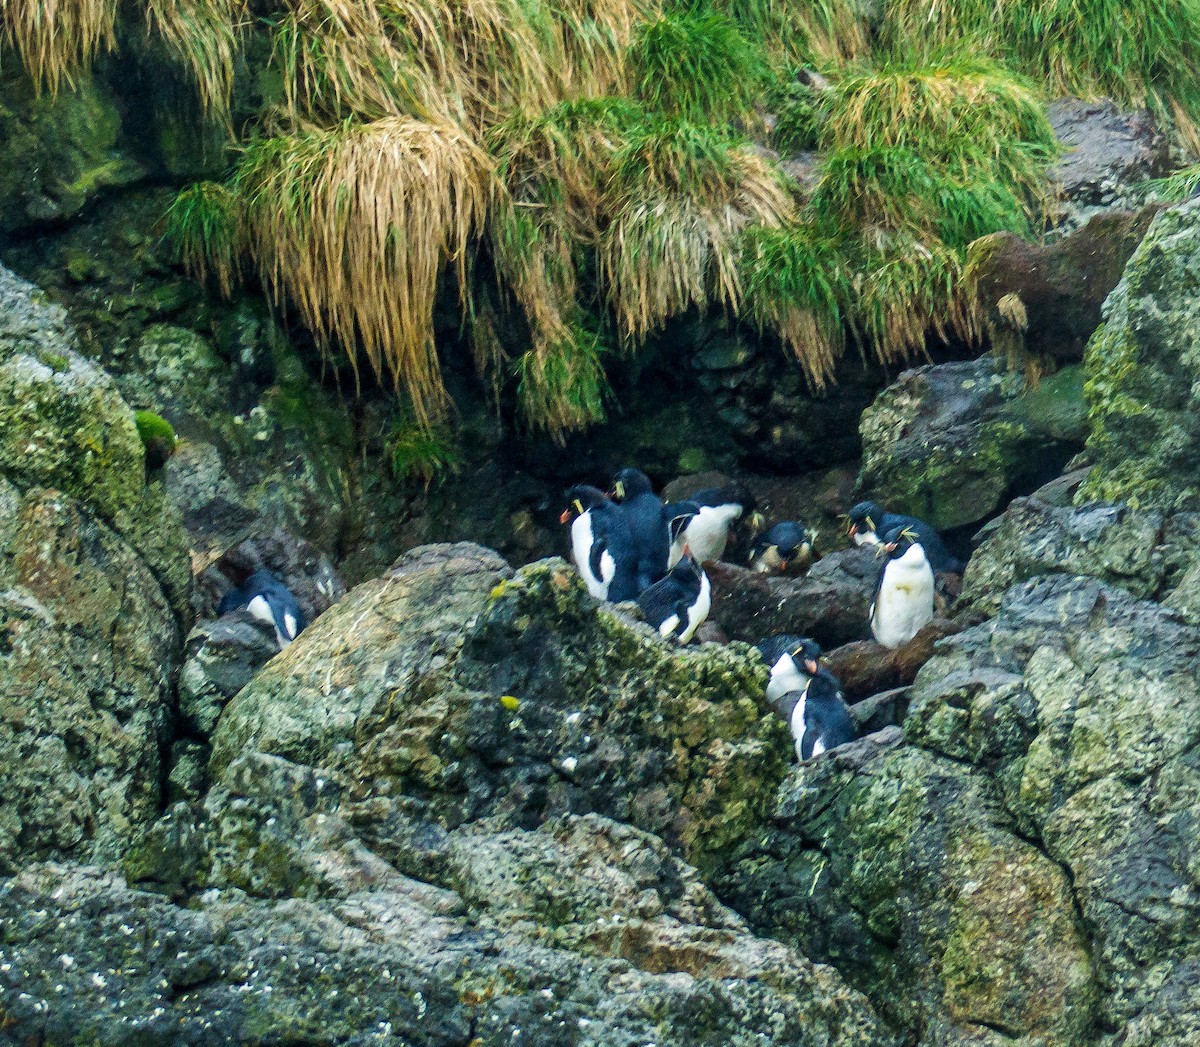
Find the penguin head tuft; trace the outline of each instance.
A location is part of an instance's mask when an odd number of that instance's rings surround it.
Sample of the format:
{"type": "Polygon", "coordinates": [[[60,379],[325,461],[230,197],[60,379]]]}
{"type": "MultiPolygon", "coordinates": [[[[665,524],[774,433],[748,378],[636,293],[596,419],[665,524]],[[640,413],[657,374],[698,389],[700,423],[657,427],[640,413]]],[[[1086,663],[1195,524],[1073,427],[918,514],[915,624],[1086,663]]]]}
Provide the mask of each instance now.
{"type": "Polygon", "coordinates": [[[849,521],[848,534],[852,537],[856,534],[874,532],[879,522],[884,517],[884,512],[881,506],[872,501],[862,501],[852,507],[849,514],[849,521]]]}
{"type": "Polygon", "coordinates": [[[620,501],[634,498],[642,494],[653,493],[653,487],[648,477],[638,469],[627,467],[618,472],[614,478],[611,496],[616,500],[620,501]]]}
{"type": "Polygon", "coordinates": [[[588,511],[601,505],[608,501],[607,495],[597,488],[587,485],[575,485],[566,492],[567,507],[560,516],[560,523],[565,524],[571,523],[574,519],[588,511]]]}
{"type": "Polygon", "coordinates": [[[903,556],[914,546],[920,547],[919,537],[910,527],[900,526],[894,528],[883,536],[881,549],[892,559],[897,559],[903,556]]]}

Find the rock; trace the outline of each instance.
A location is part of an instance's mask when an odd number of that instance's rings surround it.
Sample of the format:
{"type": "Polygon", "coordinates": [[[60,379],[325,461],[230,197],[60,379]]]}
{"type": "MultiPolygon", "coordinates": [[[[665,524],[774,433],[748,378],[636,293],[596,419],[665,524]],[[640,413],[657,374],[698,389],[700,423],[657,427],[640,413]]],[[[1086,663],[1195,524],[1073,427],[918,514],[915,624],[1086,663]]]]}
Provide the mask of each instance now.
{"type": "Polygon", "coordinates": [[[0,709],[0,754],[7,769],[0,785],[0,871],[9,872],[33,858],[73,858],[83,861],[115,861],[141,826],[156,817],[161,808],[162,755],[169,728],[173,676],[178,666],[180,639],[176,619],[156,579],[122,538],[66,494],[36,488],[23,495],[0,477],[0,709]]]}
{"type": "Polygon", "coordinates": [[[13,56],[0,77],[0,141],[4,141],[7,161],[0,173],[0,232],[7,234],[27,230],[75,216],[103,190],[130,184],[146,173],[134,158],[120,149],[121,119],[118,101],[100,80],[85,76],[53,93],[38,93],[13,56]]]}
{"type": "Polygon", "coordinates": [[[856,702],[850,706],[850,713],[860,737],[876,733],[890,727],[902,725],[907,714],[911,695],[911,687],[901,687],[883,691],[856,702]]]}
{"type": "Polygon", "coordinates": [[[1200,737],[1200,700],[1195,669],[1200,653],[1200,631],[1173,612],[1093,580],[1061,576],[1031,579],[1009,590],[995,619],[947,641],[918,677],[905,733],[923,749],[969,765],[995,785],[995,800],[1020,836],[1030,840],[1070,877],[1081,926],[1087,932],[1096,983],[1103,990],[1098,1017],[1102,1028],[1117,1030],[1132,1020],[1130,1035],[1116,1042],[1145,1042],[1146,1030],[1172,1025],[1154,1011],[1191,1003],[1168,984],[1186,974],[1197,957],[1193,928],[1200,887],[1192,860],[1191,831],[1198,814],[1194,750],[1200,737]]]}
{"type": "Polygon", "coordinates": [[[961,630],[956,622],[936,617],[918,632],[907,645],[894,649],[885,648],[873,640],[856,641],[826,652],[822,659],[825,666],[841,681],[848,701],[854,701],[911,683],[920,669],[931,656],[937,641],[961,630]]]}
{"type": "MultiPolygon", "coordinates": [[[[895,1042],[864,1001],[830,969],[813,964],[779,942],[755,938],[659,840],[627,826],[593,815],[559,817],[534,830],[463,828],[444,839],[444,872],[429,873],[446,886],[409,879],[351,843],[343,826],[298,840],[270,836],[324,868],[326,890],[307,897],[282,897],[229,887],[211,887],[185,907],[95,869],[35,865],[0,889],[0,917],[6,929],[0,972],[8,1036],[40,1035],[49,1042],[89,1035],[109,1041],[131,1027],[164,1043],[393,1042],[423,1047],[522,1042],[540,1047],[562,1045],[784,1043],[805,1047],[889,1047],[895,1042]]],[[[236,776],[251,790],[264,781],[275,804],[310,832],[321,812],[337,826],[336,803],[311,800],[312,771],[259,757],[236,776]],[[290,801],[277,802],[287,781],[300,789],[290,801]]],[[[228,844],[239,819],[250,828],[255,808],[231,792],[210,828],[228,844]]],[[[214,867],[214,878],[252,867],[281,869],[281,851],[243,851],[245,865],[214,867]]],[[[204,829],[174,838],[175,854],[202,858],[204,829]]]]}
{"type": "Polygon", "coordinates": [[[1051,170],[1051,178],[1060,185],[1065,199],[1075,204],[1092,205],[1110,204],[1132,187],[1167,173],[1170,166],[1169,143],[1158,127],[1153,114],[1147,109],[1121,110],[1109,99],[1086,101],[1075,98],[1063,98],[1050,103],[1047,114],[1057,137],[1066,150],[1051,170]]]}
{"type": "Polygon", "coordinates": [[[383,578],[356,588],[270,663],[226,706],[213,737],[212,772],[217,782],[244,753],[260,752],[323,768],[355,783],[355,795],[376,805],[370,845],[387,849],[389,812],[447,827],[488,817],[497,825],[531,827],[559,813],[601,813],[661,836],[702,871],[719,864],[730,847],[758,823],[789,757],[788,731],[764,702],[766,668],[746,647],[706,645],[684,649],[663,642],[651,629],[589,599],[575,571],[560,560],[541,561],[514,574],[493,552],[465,544],[414,549],[383,578]]]}
{"type": "Polygon", "coordinates": [[[1175,510],[1200,508],[1200,424],[1197,420],[1200,365],[1200,294],[1192,277],[1200,263],[1200,202],[1193,201],[1158,214],[1104,307],[1104,322],[1089,342],[1085,357],[1088,416],[1091,430],[1087,445],[1094,467],[1077,495],[1077,501],[1120,501],[1175,510]]]}
{"type": "Polygon", "coordinates": [[[217,620],[202,623],[188,636],[178,690],[179,713],[185,730],[200,739],[209,739],[224,707],[278,651],[273,629],[256,620],[247,611],[239,611],[217,620]]]}
{"type": "Polygon", "coordinates": [[[709,564],[707,570],[713,588],[713,606],[710,615],[731,638],[752,643],[777,633],[792,633],[813,637],[828,649],[868,636],[867,613],[874,591],[880,564],[872,551],[864,549],[838,550],[817,562],[804,577],[766,575],[724,563],[709,564]]]}
{"type": "Polygon", "coordinates": [[[1121,588],[1138,598],[1151,598],[1173,608],[1190,619],[1200,621],[1200,514],[1185,512],[1171,514],[1133,509],[1123,504],[1093,503],[1077,507],[1051,505],[1036,497],[1015,500],[1003,516],[996,520],[970,563],[964,582],[964,605],[977,613],[994,616],[1006,591],[1014,584],[1039,575],[1063,574],[1090,577],[1121,588]]]}
{"type": "Polygon", "coordinates": [[[1027,389],[1024,377],[1008,370],[1002,361],[988,356],[975,361],[922,367],[905,372],[894,385],[883,392],[862,418],[863,459],[858,488],[891,511],[913,515],[943,530],[978,522],[995,512],[1016,492],[1031,491],[1055,475],[1082,447],[1087,432],[1080,367],[1067,367],[1027,389]]]}
{"type": "Polygon", "coordinates": [[[1046,244],[1030,243],[1010,233],[994,233],[975,242],[970,248],[968,274],[993,347],[1014,361],[1025,358],[1056,364],[1081,362],[1088,340],[1100,323],[1103,303],[1119,281],[1125,267],[1160,208],[1156,205],[1135,211],[1107,210],[1065,237],[1046,244]]]}
{"type": "Polygon", "coordinates": [[[892,727],[797,767],[780,791],[774,827],[747,844],[732,874],[718,883],[718,893],[748,917],[752,926],[832,964],[872,998],[882,1015],[922,1044],[1036,1042],[1081,1046],[1090,1041],[1096,993],[1085,937],[1077,923],[1068,878],[1057,864],[1012,832],[998,806],[992,783],[954,760],[903,743],[898,728],[892,727]]]}

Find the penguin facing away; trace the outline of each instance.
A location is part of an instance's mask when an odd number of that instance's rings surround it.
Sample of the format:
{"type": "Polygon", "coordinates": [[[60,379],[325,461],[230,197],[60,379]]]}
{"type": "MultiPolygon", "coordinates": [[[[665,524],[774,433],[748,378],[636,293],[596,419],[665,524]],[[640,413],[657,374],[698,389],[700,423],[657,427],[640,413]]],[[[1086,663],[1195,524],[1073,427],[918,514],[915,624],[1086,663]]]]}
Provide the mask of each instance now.
{"type": "Polygon", "coordinates": [[[307,625],[306,619],[295,598],[285,584],[269,571],[261,570],[253,573],[238,587],[233,589],[222,598],[217,609],[218,617],[239,609],[246,609],[255,619],[271,625],[274,629],[278,646],[283,651],[307,625]]]}
{"type": "Polygon", "coordinates": [[[572,558],[590,594],[596,599],[617,602],[634,599],[637,595],[636,572],[636,556],[628,526],[617,506],[600,489],[586,485],[576,485],[567,492],[568,507],[560,517],[560,523],[571,523],[572,558]]]}
{"type": "Polygon", "coordinates": [[[798,760],[806,761],[836,747],[856,740],[857,734],[848,706],[833,682],[835,678],[819,674],[814,676],[804,691],[791,691],[781,696],[774,706],[790,725],[798,760]]]}
{"type": "Polygon", "coordinates": [[[725,552],[732,528],[745,515],[762,520],[755,510],[754,498],[744,484],[735,482],[719,487],[702,489],[689,497],[686,501],[697,506],[697,510],[682,534],[672,542],[669,565],[673,566],[682,557],[684,544],[690,547],[693,556],[700,564],[721,559],[725,552]]]}
{"type": "Polygon", "coordinates": [[[663,501],[654,494],[650,480],[638,469],[625,468],[615,476],[611,494],[623,516],[631,534],[636,561],[636,588],[639,593],[667,575],[670,547],[670,535],[663,501]]]}
{"type": "Polygon", "coordinates": [[[875,596],[869,612],[871,630],[875,640],[887,648],[897,648],[909,642],[934,616],[934,576],[923,548],[912,530],[897,526],[882,538],[881,552],[887,557],[878,577],[875,596]]]}
{"type": "Polygon", "coordinates": [[[698,628],[707,618],[711,605],[711,589],[709,579],[688,550],[683,557],[667,575],[639,595],[638,601],[644,620],[656,629],[663,638],[673,637],[681,644],[688,643],[698,628]]]}
{"type": "Polygon", "coordinates": [[[882,536],[897,528],[907,528],[913,532],[924,549],[926,557],[935,573],[963,573],[965,565],[948,551],[937,530],[929,524],[914,517],[886,512],[883,508],[873,501],[862,501],[853,506],[849,514],[848,534],[856,546],[879,546],[882,536]]]}
{"type": "Polygon", "coordinates": [[[749,557],[750,569],[760,573],[785,572],[790,564],[797,564],[806,569],[813,561],[817,532],[796,521],[785,521],[774,525],[755,540],[749,557]]]}

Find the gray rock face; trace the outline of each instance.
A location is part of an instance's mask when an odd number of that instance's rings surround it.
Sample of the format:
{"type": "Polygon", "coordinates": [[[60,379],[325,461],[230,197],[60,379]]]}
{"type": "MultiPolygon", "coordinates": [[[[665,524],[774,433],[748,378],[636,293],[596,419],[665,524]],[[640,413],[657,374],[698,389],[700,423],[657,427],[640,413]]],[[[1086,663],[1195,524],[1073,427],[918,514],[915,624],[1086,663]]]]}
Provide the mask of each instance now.
{"type": "Polygon", "coordinates": [[[893,386],[883,392],[862,418],[863,459],[858,488],[891,511],[913,515],[943,530],[980,521],[1001,507],[1014,491],[1032,490],[1057,473],[1082,446],[1087,431],[1080,368],[1070,366],[1027,389],[1023,375],[1009,371],[1004,362],[988,356],[975,361],[928,366],[905,372],[893,386]]]}
{"type": "Polygon", "coordinates": [[[1090,431],[1088,447],[1094,468],[1079,492],[1078,501],[1104,500],[1174,510],[1200,508],[1200,403],[1200,292],[1194,275],[1200,270],[1200,201],[1159,213],[1105,305],[1105,321],[1089,342],[1085,360],[1090,431]]]}
{"type": "Polygon", "coordinates": [[[543,561],[514,574],[495,553],[465,543],[421,548],[402,558],[385,578],[359,586],[267,665],[227,707],[212,738],[214,781],[242,754],[258,751],[347,776],[370,809],[371,846],[396,847],[391,821],[451,826],[489,816],[504,825],[530,826],[558,813],[602,813],[661,836],[701,870],[720,862],[730,846],[760,818],[788,760],[787,731],[764,703],[766,667],[744,648],[709,645],[681,650],[662,642],[652,630],[590,600],[574,570],[559,560],[543,561]]]}
{"type": "Polygon", "coordinates": [[[1139,598],[1155,598],[1192,616],[1200,611],[1200,604],[1194,599],[1200,540],[1200,514],[1132,510],[1128,506],[1094,503],[1078,507],[1052,506],[1037,497],[1015,500],[1002,517],[990,525],[986,539],[973,555],[964,578],[963,599],[972,609],[994,615],[1011,585],[1039,575],[1062,574],[1091,577],[1119,587],[1139,598]]]}
{"type": "Polygon", "coordinates": [[[1064,197],[1073,203],[1087,205],[1110,205],[1132,186],[1167,173],[1170,164],[1169,143],[1159,129],[1152,113],[1145,109],[1125,111],[1106,99],[1088,101],[1072,98],[1055,100],[1048,106],[1048,116],[1058,138],[1067,151],[1053,168],[1051,177],[1061,185],[1064,197]]]}
{"type": "Polygon", "coordinates": [[[220,620],[202,623],[188,636],[178,692],[179,713],[185,729],[198,738],[206,739],[210,736],[225,705],[250,682],[256,672],[278,652],[273,630],[244,611],[225,616],[220,620]]]}

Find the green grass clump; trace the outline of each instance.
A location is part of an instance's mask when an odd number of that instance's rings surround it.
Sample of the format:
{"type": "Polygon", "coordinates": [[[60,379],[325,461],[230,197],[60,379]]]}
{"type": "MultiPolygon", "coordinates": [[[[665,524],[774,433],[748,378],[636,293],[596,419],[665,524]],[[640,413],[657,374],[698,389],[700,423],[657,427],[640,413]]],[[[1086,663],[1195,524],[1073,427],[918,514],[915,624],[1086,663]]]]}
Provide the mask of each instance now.
{"type": "Polygon", "coordinates": [[[544,431],[560,443],[569,432],[586,428],[605,419],[604,403],[609,391],[604,366],[605,347],[597,334],[578,324],[572,324],[560,341],[546,344],[522,354],[517,365],[518,384],[517,388],[518,406],[522,417],[531,431],[544,431]]]}
{"type": "Polygon", "coordinates": [[[156,413],[146,410],[140,410],[135,413],[135,423],[137,431],[145,449],[146,467],[151,470],[161,468],[174,453],[178,443],[176,434],[172,425],[156,413]]]}
{"type": "Polygon", "coordinates": [[[171,203],[166,216],[166,239],[179,262],[202,282],[212,275],[224,297],[229,297],[239,270],[241,200],[226,185],[210,182],[200,182],[184,188],[171,203]]]}
{"type": "Polygon", "coordinates": [[[1147,106],[1179,123],[1195,150],[1200,144],[1195,128],[1200,116],[1200,0],[1004,0],[897,0],[889,3],[883,26],[884,43],[899,54],[942,46],[969,47],[1004,58],[1009,66],[1039,81],[1047,95],[1107,95],[1126,105],[1147,106]]]}
{"type": "Polygon", "coordinates": [[[1162,201],[1176,203],[1189,199],[1200,189],[1200,164],[1194,164],[1182,168],[1163,178],[1147,181],[1142,188],[1149,194],[1162,201]]]}
{"type": "Polygon", "coordinates": [[[776,117],[770,140],[773,147],[784,152],[810,151],[818,148],[823,125],[827,117],[827,100],[821,96],[826,92],[818,92],[792,75],[771,86],[765,97],[765,105],[776,117]]]}
{"type": "Polygon", "coordinates": [[[855,57],[865,52],[868,46],[867,32],[860,3],[855,0],[806,0],[798,3],[787,0],[713,0],[712,7],[734,19],[750,38],[761,42],[775,64],[812,66],[825,68],[855,57]]]}
{"type": "Polygon", "coordinates": [[[707,13],[701,14],[668,14],[642,27],[631,52],[638,99],[649,109],[694,121],[705,120],[720,124],[749,118],[766,82],[767,64],[761,49],[746,38],[733,20],[722,14],[707,13]]]}
{"type": "Polygon", "coordinates": [[[427,489],[439,478],[458,471],[461,466],[462,456],[453,434],[446,425],[430,426],[419,424],[408,414],[395,422],[385,442],[385,450],[394,478],[402,484],[420,483],[427,489]]]}

